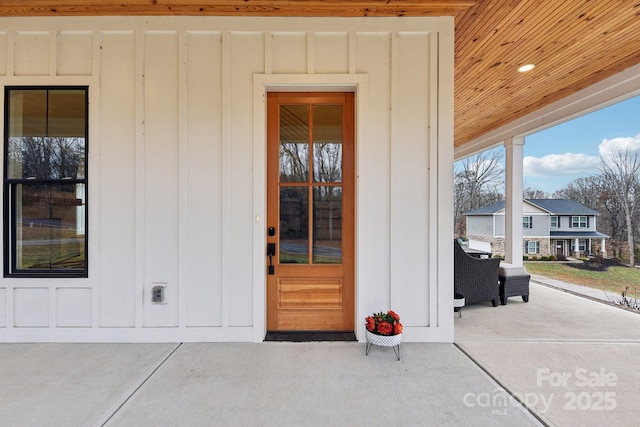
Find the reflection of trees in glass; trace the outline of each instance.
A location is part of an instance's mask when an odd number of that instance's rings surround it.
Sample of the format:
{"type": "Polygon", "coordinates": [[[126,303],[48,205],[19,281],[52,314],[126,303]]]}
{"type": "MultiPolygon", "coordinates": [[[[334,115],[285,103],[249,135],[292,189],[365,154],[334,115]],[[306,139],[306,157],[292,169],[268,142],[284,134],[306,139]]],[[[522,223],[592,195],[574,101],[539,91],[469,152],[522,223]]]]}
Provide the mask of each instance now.
{"type": "MultiPolygon", "coordinates": [[[[313,165],[315,182],[341,182],[342,178],[342,144],[330,142],[324,143],[315,143],[313,147],[313,155],[314,161],[313,165]]],[[[307,144],[282,142],[280,145],[280,182],[307,182],[309,166],[308,165],[309,156],[307,144]]]]}
{"type": "Polygon", "coordinates": [[[342,143],[326,142],[314,144],[314,181],[319,182],[341,182],[342,178],[342,143]]]}
{"type": "Polygon", "coordinates": [[[314,241],[323,240],[333,241],[334,240],[341,240],[342,218],[342,187],[334,187],[324,186],[314,188],[314,241]]]}
{"type": "Polygon", "coordinates": [[[308,181],[309,161],[309,105],[281,105],[280,110],[280,168],[281,182],[304,182],[308,181]]]}
{"type": "Polygon", "coordinates": [[[331,264],[338,264],[342,262],[342,252],[341,248],[342,240],[342,187],[336,186],[318,186],[313,189],[314,194],[313,223],[313,256],[314,263],[331,264]]]}
{"type": "MultiPolygon", "coordinates": [[[[310,136],[309,118],[310,110],[309,105],[282,105],[280,109],[280,182],[307,182],[309,178],[310,136]]],[[[314,111],[319,117],[314,119],[313,152],[313,177],[315,182],[340,182],[342,178],[342,159],[341,126],[328,126],[325,116],[342,112],[341,108],[334,106],[315,106],[314,111]]]]}
{"type": "Polygon", "coordinates": [[[306,188],[302,187],[285,188],[281,188],[280,201],[280,235],[281,239],[294,240],[306,240],[308,237],[308,198],[306,188]]]}
{"type": "Polygon", "coordinates": [[[84,192],[75,184],[30,184],[19,184],[19,192],[22,196],[21,202],[16,206],[19,220],[16,224],[17,245],[16,252],[16,266],[20,269],[58,269],[62,270],[71,269],[83,269],[85,264],[84,213],[84,192]]]}
{"type": "Polygon", "coordinates": [[[28,178],[45,179],[62,179],[69,178],[80,179],[84,178],[84,164],[85,142],[84,138],[72,137],[10,137],[9,144],[10,178],[17,179],[28,178]]]}
{"type": "Polygon", "coordinates": [[[282,142],[280,146],[280,178],[281,182],[306,182],[308,179],[308,145],[305,143],[286,143],[282,142]]]}

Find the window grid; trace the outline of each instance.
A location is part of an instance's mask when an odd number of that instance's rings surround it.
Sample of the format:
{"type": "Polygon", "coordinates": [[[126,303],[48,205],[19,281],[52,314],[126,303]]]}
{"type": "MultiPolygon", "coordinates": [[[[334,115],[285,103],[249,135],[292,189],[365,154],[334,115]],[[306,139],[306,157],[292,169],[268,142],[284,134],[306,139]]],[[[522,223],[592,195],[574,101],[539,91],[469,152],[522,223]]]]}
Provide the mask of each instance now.
{"type": "Polygon", "coordinates": [[[572,216],[572,228],[586,228],[588,227],[588,223],[587,216],[572,216]]]}
{"type": "Polygon", "coordinates": [[[5,87],[4,178],[4,277],[87,277],[87,191],[88,87],[66,86],[5,87]]]}

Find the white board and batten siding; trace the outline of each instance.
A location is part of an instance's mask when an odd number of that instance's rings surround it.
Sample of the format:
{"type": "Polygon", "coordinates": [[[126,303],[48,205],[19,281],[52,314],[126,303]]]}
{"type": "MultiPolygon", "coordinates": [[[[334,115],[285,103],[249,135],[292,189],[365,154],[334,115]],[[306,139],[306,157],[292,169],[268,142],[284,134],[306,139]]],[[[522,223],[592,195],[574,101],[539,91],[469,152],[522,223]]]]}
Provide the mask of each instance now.
{"type": "Polygon", "coordinates": [[[344,90],[356,92],[357,164],[356,219],[356,334],[363,340],[364,316],[390,307],[402,315],[406,341],[453,341],[452,286],[453,18],[294,18],[84,17],[80,18],[0,18],[0,84],[5,85],[85,85],[89,86],[88,201],[89,274],[87,279],[5,278],[0,280],[0,341],[150,342],[155,341],[262,341],[265,331],[265,92],[271,90],[344,90]],[[166,304],[151,304],[150,291],[154,285],[165,286],[166,304]]]}

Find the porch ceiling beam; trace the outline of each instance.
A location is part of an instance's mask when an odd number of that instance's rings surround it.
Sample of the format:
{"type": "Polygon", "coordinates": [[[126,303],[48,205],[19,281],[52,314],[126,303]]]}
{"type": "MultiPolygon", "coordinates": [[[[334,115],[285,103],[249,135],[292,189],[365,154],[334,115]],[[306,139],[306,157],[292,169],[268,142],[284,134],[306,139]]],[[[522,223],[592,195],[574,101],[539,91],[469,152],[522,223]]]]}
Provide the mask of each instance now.
{"type": "Polygon", "coordinates": [[[423,16],[452,16],[474,5],[477,1],[459,0],[453,1],[437,0],[324,0],[150,0],[0,0],[0,16],[71,16],[146,15],[233,16],[278,16],[325,17],[329,16],[342,17],[372,17],[423,16]]]}

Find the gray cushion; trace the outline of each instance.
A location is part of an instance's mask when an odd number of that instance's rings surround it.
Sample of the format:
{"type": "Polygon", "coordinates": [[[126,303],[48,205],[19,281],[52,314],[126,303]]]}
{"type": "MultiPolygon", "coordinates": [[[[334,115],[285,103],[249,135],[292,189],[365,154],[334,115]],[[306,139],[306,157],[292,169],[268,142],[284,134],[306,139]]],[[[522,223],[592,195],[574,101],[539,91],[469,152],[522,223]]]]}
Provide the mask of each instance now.
{"type": "Polygon", "coordinates": [[[507,277],[527,275],[526,269],[522,266],[515,266],[509,263],[500,262],[499,271],[499,276],[503,277],[507,277]]]}

